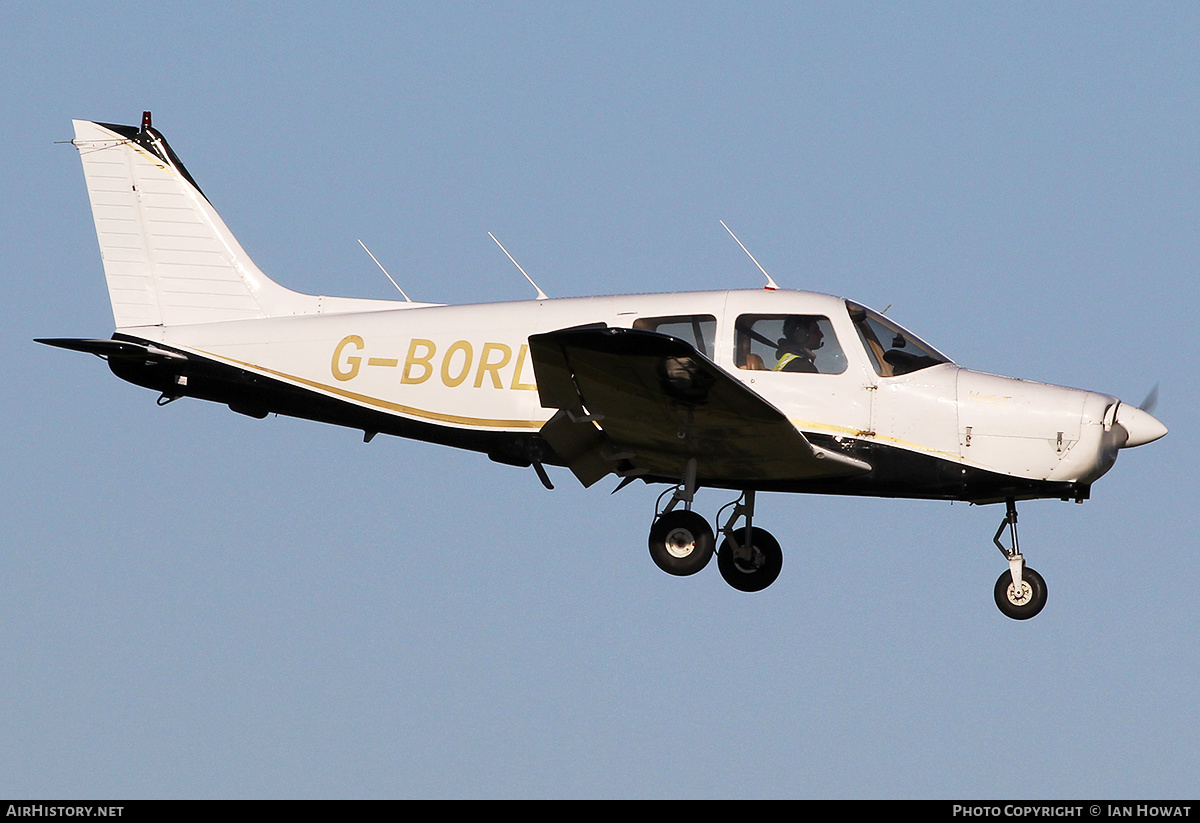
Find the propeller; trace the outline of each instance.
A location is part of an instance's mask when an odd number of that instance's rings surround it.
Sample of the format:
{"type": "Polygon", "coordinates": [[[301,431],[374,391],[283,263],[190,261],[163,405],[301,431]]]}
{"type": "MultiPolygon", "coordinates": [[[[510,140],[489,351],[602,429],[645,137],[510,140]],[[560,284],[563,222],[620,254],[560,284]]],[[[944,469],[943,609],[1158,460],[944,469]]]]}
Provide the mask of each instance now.
{"type": "Polygon", "coordinates": [[[1168,433],[1168,428],[1151,414],[1157,404],[1159,388],[1157,383],[1138,407],[1119,402],[1113,421],[1127,433],[1126,441],[1117,448],[1129,448],[1155,441],[1168,433]]]}
{"type": "Polygon", "coordinates": [[[1138,407],[1147,413],[1152,414],[1157,405],[1159,393],[1159,384],[1156,383],[1142,402],[1138,407]]]}

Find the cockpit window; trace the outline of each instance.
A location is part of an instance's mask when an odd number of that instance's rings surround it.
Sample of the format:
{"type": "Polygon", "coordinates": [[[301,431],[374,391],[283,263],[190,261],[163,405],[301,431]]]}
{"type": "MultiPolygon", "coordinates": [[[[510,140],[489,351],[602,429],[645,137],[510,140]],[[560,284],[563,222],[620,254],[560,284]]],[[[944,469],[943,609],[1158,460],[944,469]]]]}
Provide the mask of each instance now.
{"type": "Polygon", "coordinates": [[[714,354],[716,319],[713,315],[696,315],[647,318],[640,318],[633,323],[633,328],[658,332],[678,338],[692,345],[702,354],[712,360],[714,354]]]}
{"type": "Polygon", "coordinates": [[[820,315],[741,315],[736,322],[735,363],[740,369],[831,374],[840,374],[846,370],[846,359],[828,318],[820,315]]]}
{"type": "Polygon", "coordinates": [[[848,302],[847,307],[860,339],[877,374],[883,377],[899,376],[943,363],[952,362],[938,351],[877,313],[860,305],[848,302]]]}

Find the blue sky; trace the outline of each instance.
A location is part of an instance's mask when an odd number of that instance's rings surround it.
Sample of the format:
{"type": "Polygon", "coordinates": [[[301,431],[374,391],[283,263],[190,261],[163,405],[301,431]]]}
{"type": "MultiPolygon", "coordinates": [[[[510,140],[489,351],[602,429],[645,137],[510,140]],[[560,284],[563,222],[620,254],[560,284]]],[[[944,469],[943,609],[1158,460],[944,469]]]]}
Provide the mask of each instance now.
{"type": "MultiPolygon", "coordinates": [[[[10,138],[0,164],[6,350],[0,604],[0,795],[34,797],[1195,797],[1199,744],[1196,368],[1176,346],[1197,331],[1194,277],[1200,265],[1200,9],[1189,3],[821,4],[286,4],[45,4],[0,12],[0,95],[10,138]],[[1044,500],[1021,506],[1021,548],[1047,580],[1050,602],[1037,619],[1017,624],[998,613],[990,592],[1004,562],[989,541],[1003,511],[961,504],[761,495],[758,515],[787,553],[779,582],[756,596],[731,591],[713,570],[682,580],[658,572],[644,548],[657,488],[583,489],[561,470],[550,493],[533,476],[477,455],[281,418],[257,421],[193,400],[156,408],[153,393],[119,382],[94,358],[33,345],[34,336],[108,336],[111,314],[69,120],[135,123],[146,108],[262,270],[305,292],[387,297],[395,293],[355,241],[361,237],[414,299],[456,303],[528,299],[533,291],[486,235],[492,230],[550,296],[759,287],[762,277],[717,222],[724,219],[782,286],[841,294],[881,309],[968,367],[1107,392],[1138,403],[1157,382],[1168,439],[1124,453],[1084,506],[1044,500]]],[[[729,495],[705,490],[699,507],[714,512],[729,495]]]]}

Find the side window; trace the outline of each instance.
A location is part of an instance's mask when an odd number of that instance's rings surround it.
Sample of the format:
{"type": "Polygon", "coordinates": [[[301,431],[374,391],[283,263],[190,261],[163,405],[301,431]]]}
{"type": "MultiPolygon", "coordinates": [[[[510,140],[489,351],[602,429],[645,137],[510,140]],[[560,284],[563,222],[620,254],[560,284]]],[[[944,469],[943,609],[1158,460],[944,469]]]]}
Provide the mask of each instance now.
{"type": "Polygon", "coordinates": [[[828,318],[817,315],[743,315],[738,318],[735,329],[735,363],[740,369],[830,374],[842,374],[847,368],[846,359],[828,318]]]}
{"type": "Polygon", "coordinates": [[[714,355],[716,319],[713,315],[696,315],[649,318],[640,318],[634,322],[633,328],[652,331],[678,338],[692,345],[702,354],[711,359],[714,355]]]}

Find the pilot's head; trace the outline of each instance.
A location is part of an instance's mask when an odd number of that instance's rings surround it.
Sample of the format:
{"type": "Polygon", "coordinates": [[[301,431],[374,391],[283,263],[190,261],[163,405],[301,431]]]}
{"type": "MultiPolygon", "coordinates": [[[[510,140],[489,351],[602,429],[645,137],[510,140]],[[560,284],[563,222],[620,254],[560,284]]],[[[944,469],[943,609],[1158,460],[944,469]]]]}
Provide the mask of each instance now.
{"type": "Polygon", "coordinates": [[[783,327],[783,333],[786,341],[803,347],[814,352],[823,345],[823,333],[820,328],[817,318],[812,316],[792,316],[785,319],[783,327]]]}

